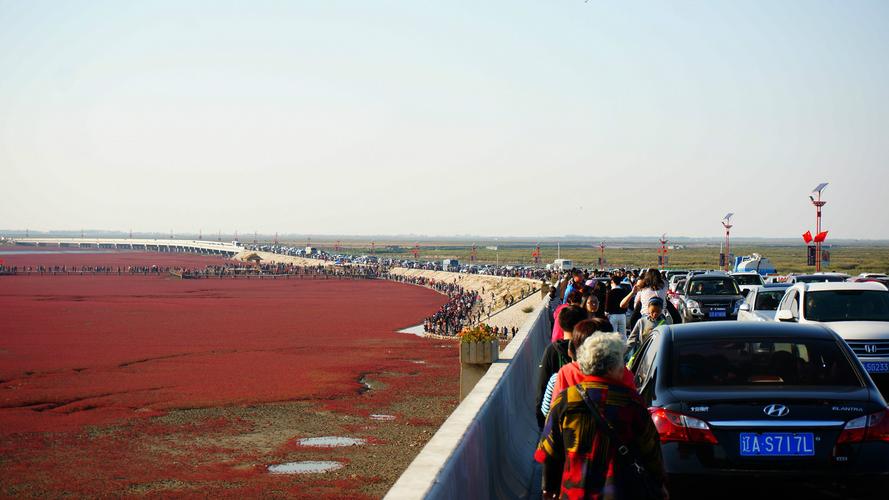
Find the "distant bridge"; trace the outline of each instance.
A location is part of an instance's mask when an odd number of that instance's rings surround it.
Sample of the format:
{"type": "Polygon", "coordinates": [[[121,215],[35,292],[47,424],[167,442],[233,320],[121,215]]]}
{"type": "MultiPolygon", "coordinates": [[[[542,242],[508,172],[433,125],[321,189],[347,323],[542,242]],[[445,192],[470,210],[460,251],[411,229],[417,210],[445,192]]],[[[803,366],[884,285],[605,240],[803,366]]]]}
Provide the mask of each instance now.
{"type": "Polygon", "coordinates": [[[16,238],[12,240],[16,245],[45,247],[80,248],[111,249],[116,250],[138,250],[164,252],[178,252],[219,255],[231,257],[245,250],[240,244],[233,242],[225,242],[194,240],[160,239],[97,238],[16,238]]]}

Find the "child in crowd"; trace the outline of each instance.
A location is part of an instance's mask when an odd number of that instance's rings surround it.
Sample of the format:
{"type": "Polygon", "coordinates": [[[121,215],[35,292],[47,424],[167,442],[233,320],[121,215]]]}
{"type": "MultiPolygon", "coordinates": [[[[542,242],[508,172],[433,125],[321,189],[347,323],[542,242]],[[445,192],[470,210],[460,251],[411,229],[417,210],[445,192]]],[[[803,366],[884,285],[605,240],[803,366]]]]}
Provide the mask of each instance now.
{"type": "Polygon", "coordinates": [[[657,296],[649,298],[647,312],[634,326],[628,338],[628,346],[627,355],[628,363],[632,360],[636,352],[649,336],[652,330],[665,324],[671,324],[672,322],[669,316],[665,316],[663,312],[664,306],[664,300],[657,296]]]}

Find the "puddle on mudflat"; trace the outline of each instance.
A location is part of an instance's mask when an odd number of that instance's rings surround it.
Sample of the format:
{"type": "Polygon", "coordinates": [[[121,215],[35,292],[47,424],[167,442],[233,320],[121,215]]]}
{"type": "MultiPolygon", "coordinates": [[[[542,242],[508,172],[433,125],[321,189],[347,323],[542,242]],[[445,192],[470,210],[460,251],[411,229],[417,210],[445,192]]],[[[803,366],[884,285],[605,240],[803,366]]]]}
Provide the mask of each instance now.
{"type": "Polygon", "coordinates": [[[412,363],[417,364],[426,364],[426,361],[424,360],[408,360],[412,363]]]}
{"type": "Polygon", "coordinates": [[[338,436],[322,436],[324,437],[302,438],[297,441],[300,446],[311,447],[341,447],[358,446],[366,444],[366,439],[338,436]]]}
{"type": "Polygon", "coordinates": [[[396,419],[396,417],[392,415],[382,414],[371,414],[370,417],[372,420],[381,421],[391,421],[396,419]]]}
{"type": "Polygon", "coordinates": [[[344,464],[334,461],[300,461],[271,465],[267,467],[270,474],[304,474],[329,472],[343,468],[344,464]]]}

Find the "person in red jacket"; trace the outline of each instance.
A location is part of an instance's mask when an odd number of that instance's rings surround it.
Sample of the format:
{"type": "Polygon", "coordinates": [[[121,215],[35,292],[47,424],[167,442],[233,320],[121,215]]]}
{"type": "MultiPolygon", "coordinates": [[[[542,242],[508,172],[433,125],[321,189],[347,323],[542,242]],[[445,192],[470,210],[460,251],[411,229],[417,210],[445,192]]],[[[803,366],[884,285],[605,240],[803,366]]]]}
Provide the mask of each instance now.
{"type": "MultiPolygon", "coordinates": [[[[584,340],[598,333],[612,333],[612,327],[609,321],[601,318],[595,318],[578,323],[575,327],[569,349],[569,354],[574,360],[576,356],[577,348],[582,345],[584,340]]],[[[552,400],[564,390],[582,381],[585,377],[577,362],[574,361],[563,366],[558,372],[552,391],[552,400]]],[[[631,390],[635,390],[634,374],[624,367],[621,384],[631,390]]]]}

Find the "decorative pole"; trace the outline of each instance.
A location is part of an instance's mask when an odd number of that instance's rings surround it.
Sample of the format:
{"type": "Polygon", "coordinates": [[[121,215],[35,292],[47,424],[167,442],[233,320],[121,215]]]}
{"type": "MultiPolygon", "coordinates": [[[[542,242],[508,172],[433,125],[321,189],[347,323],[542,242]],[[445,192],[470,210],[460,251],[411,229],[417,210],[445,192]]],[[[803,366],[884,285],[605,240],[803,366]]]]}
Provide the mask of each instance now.
{"type": "Polygon", "coordinates": [[[658,264],[659,268],[666,268],[668,265],[668,258],[667,254],[668,252],[667,247],[668,239],[666,238],[666,234],[663,234],[659,241],[660,243],[660,247],[658,251],[658,264]]]}
{"type": "Polygon", "coordinates": [[[828,183],[821,183],[811,192],[817,196],[809,196],[812,203],[816,208],[816,237],[814,238],[816,250],[815,260],[816,272],[820,272],[822,267],[822,243],[826,237],[826,233],[822,233],[821,228],[822,208],[827,202],[821,200],[821,193],[828,183]]]}
{"type": "Polygon", "coordinates": [[[599,263],[599,267],[602,268],[605,266],[606,262],[604,253],[606,245],[604,241],[600,242],[599,246],[600,252],[599,263]]]}
{"type": "Polygon", "coordinates": [[[731,223],[731,219],[734,213],[728,213],[722,221],[722,224],[725,229],[725,240],[723,260],[723,267],[724,271],[728,271],[732,264],[729,262],[731,258],[730,241],[730,231],[733,226],[731,223]]]}

